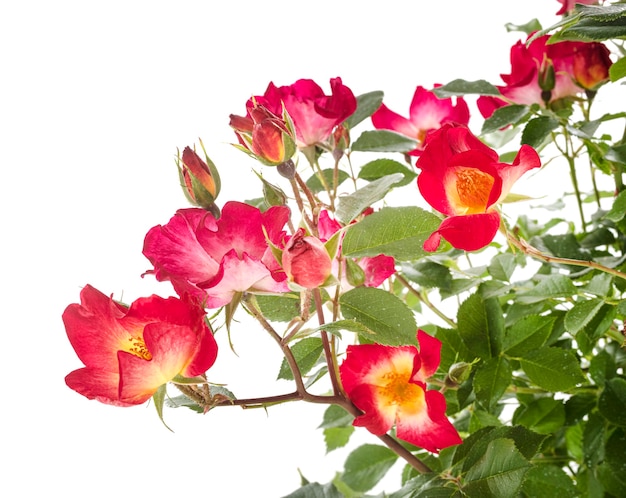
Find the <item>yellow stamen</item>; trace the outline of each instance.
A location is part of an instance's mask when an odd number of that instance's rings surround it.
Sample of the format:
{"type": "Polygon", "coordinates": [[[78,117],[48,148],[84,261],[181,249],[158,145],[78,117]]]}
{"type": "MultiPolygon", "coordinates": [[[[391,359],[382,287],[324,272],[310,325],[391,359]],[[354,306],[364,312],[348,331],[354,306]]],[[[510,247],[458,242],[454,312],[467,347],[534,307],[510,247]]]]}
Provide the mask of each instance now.
{"type": "Polygon", "coordinates": [[[388,405],[403,405],[404,403],[411,402],[420,396],[422,389],[420,386],[410,383],[409,382],[409,378],[406,373],[388,372],[383,375],[382,379],[385,384],[378,389],[380,394],[388,405]]]}
{"type": "Polygon", "coordinates": [[[126,351],[138,357],[148,361],[152,360],[152,355],[147,348],[143,339],[144,338],[130,337],[128,339],[130,343],[129,347],[125,348],[126,351]]]}
{"type": "Polygon", "coordinates": [[[458,214],[469,214],[484,213],[486,210],[489,196],[494,184],[494,178],[490,175],[474,168],[460,168],[454,172],[456,177],[455,184],[456,192],[457,208],[463,212],[458,214]]]}

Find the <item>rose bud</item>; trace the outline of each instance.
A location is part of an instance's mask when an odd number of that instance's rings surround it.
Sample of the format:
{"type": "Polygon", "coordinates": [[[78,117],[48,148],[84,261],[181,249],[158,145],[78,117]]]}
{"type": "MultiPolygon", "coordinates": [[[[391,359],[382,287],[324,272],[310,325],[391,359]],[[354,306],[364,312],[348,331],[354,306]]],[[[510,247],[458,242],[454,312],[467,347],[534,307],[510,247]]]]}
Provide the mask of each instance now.
{"type": "Polygon", "coordinates": [[[290,238],[282,253],[282,266],[288,277],[289,281],[294,283],[301,287],[312,289],[318,287],[324,283],[331,273],[332,264],[331,259],[324,245],[318,238],[305,235],[305,229],[299,228],[295,234],[290,238]]]}
{"type": "Polygon", "coordinates": [[[216,208],[215,202],[220,190],[220,179],[218,171],[212,162],[207,158],[207,162],[203,161],[191,147],[186,147],[183,151],[182,158],[179,157],[177,164],[184,193],[191,204],[212,211],[216,208]]]}

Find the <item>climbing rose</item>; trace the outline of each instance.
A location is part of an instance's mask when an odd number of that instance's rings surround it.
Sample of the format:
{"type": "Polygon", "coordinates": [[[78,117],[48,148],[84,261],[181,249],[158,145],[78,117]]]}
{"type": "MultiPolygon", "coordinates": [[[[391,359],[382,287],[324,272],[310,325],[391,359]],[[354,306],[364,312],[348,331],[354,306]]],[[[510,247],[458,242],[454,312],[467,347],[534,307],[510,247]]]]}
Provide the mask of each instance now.
{"type": "Polygon", "coordinates": [[[229,303],[237,293],[245,291],[263,293],[288,292],[285,274],[275,258],[266,237],[275,245],[281,245],[285,234],[283,228],[289,217],[289,208],[282,206],[271,207],[265,212],[244,203],[230,201],[223,206],[221,218],[217,219],[210,213],[196,208],[179,210],[166,225],[152,227],[145,237],[143,253],[155,267],[149,271],[160,281],[170,280],[180,296],[188,294],[196,298],[208,308],[217,308],[229,303]]]}
{"type": "Polygon", "coordinates": [[[110,405],[125,406],[141,404],[148,400],[159,388],[179,375],[193,377],[203,374],[213,365],[217,354],[217,345],[204,320],[204,310],[190,303],[171,297],[166,299],[154,295],[136,300],[128,307],[113,300],[88,284],[81,292],[81,304],[70,304],[63,313],[63,320],[69,340],[78,356],[85,366],[68,374],[65,379],[68,386],[84,396],[110,405]]]}
{"type": "MultiPolygon", "coordinates": [[[[409,110],[409,118],[404,117],[392,111],[383,103],[377,111],[371,117],[372,123],[376,129],[382,129],[394,131],[417,140],[419,146],[409,155],[420,155],[427,133],[438,128],[445,123],[454,123],[467,125],[470,117],[468,106],[462,97],[458,97],[455,104],[452,98],[439,99],[434,92],[418,86],[415,91],[409,110]]],[[[435,88],[441,85],[437,84],[435,88]]]]}
{"type": "Polygon", "coordinates": [[[437,452],[442,449],[462,442],[458,433],[446,416],[446,404],[444,396],[438,391],[427,389],[426,381],[438,368],[440,360],[441,341],[418,329],[417,338],[420,348],[411,345],[401,346],[389,346],[377,344],[348,345],[346,357],[340,367],[340,376],[345,392],[350,399],[363,413],[354,420],[353,425],[365,427],[375,435],[382,435],[388,432],[395,423],[397,437],[403,440],[432,452],[437,452]]]}
{"type": "Polygon", "coordinates": [[[471,251],[477,250],[486,246],[493,240],[500,224],[500,216],[494,207],[506,197],[512,186],[526,171],[540,166],[539,156],[533,148],[523,144],[512,164],[501,163],[497,153],[474,136],[467,127],[461,126],[445,125],[429,136],[425,148],[416,165],[421,171],[418,177],[418,188],[425,200],[435,209],[448,217],[442,221],[441,226],[424,242],[424,250],[433,252],[439,247],[441,236],[456,248],[471,251]]]}

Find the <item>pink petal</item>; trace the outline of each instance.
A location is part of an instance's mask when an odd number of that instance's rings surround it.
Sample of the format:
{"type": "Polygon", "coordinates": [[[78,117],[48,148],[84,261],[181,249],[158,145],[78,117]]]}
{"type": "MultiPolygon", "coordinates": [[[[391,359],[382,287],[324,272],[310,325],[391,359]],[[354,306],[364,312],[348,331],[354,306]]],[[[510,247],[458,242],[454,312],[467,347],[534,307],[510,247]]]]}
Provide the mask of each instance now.
{"type": "Polygon", "coordinates": [[[436,372],[440,363],[440,356],[442,344],[440,340],[419,329],[417,333],[417,338],[419,345],[419,357],[421,360],[421,365],[419,371],[413,373],[411,381],[420,381],[424,382],[436,372]]]}
{"type": "Polygon", "coordinates": [[[438,391],[428,389],[425,393],[425,402],[426,408],[409,414],[401,408],[397,414],[396,433],[398,438],[432,452],[437,452],[444,448],[463,443],[457,431],[447,418],[445,413],[446,409],[445,397],[438,391]]]}

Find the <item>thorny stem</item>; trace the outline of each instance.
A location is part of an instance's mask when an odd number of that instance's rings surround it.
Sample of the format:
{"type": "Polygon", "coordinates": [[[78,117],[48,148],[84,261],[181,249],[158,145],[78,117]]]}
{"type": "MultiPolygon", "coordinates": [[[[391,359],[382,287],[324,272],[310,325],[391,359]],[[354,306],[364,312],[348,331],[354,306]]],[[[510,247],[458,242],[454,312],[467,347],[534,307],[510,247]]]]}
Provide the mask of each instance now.
{"type": "Polygon", "coordinates": [[[513,234],[507,231],[505,235],[510,243],[527,255],[536,259],[549,263],[563,264],[590,268],[616,276],[623,279],[626,279],[626,274],[620,271],[600,264],[594,261],[588,261],[565,258],[548,255],[543,253],[534,247],[528,244],[525,240],[516,238],[513,234]]]}
{"type": "MultiPolygon", "coordinates": [[[[321,335],[324,352],[333,389],[334,394],[337,396],[343,395],[343,390],[342,390],[338,375],[338,369],[333,352],[328,334],[325,330],[321,330],[321,335]]],[[[319,325],[323,326],[325,322],[323,311],[321,294],[319,288],[315,288],[313,292],[317,313],[319,325]]]]}
{"type": "MultiPolygon", "coordinates": [[[[334,391],[334,395],[315,395],[308,392],[303,382],[301,373],[289,346],[265,319],[255,305],[253,296],[247,295],[244,299],[248,311],[258,320],[261,325],[279,345],[292,371],[296,385],[296,391],[289,393],[264,397],[240,399],[212,398],[208,389],[204,386],[184,385],[176,384],[177,388],[184,394],[207,410],[219,406],[240,406],[245,409],[265,407],[290,401],[299,400],[320,404],[336,404],[355,417],[362,415],[361,411],[348,399],[342,389],[337,376],[336,364],[330,348],[330,344],[327,332],[321,332],[330,375],[334,391]]],[[[384,434],[377,436],[385,445],[420,473],[426,473],[433,472],[430,468],[389,434],[384,434]]],[[[318,288],[313,291],[321,326],[324,322],[321,295],[318,288]]]]}
{"type": "Polygon", "coordinates": [[[437,308],[431,303],[427,296],[416,289],[402,276],[396,273],[395,278],[405,286],[409,292],[415,296],[425,305],[440,318],[453,328],[456,328],[457,326],[455,322],[444,314],[437,308]]]}

